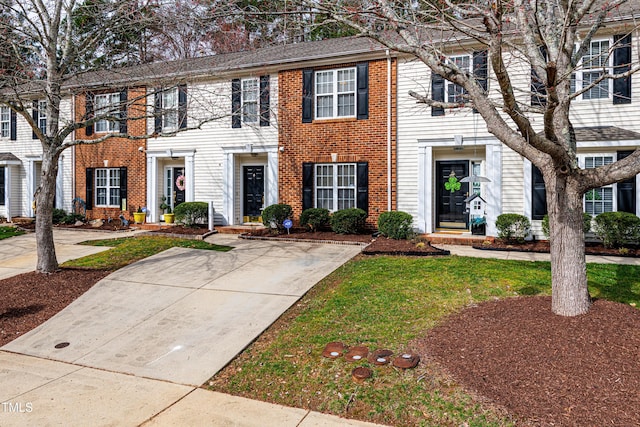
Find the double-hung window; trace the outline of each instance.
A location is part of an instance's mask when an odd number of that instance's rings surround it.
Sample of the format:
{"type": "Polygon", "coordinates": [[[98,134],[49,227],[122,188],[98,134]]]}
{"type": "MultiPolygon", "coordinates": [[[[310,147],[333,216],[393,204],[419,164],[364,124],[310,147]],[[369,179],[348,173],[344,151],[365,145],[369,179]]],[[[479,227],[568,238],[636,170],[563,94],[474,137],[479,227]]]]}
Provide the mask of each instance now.
{"type": "Polygon", "coordinates": [[[95,170],[95,180],[96,206],[107,207],[119,207],[120,203],[120,168],[100,168],[95,170]]]}
{"type": "MultiPolygon", "coordinates": [[[[467,95],[465,91],[462,86],[458,85],[447,80],[446,82],[447,86],[447,102],[449,103],[464,104],[467,100],[467,95]]],[[[471,72],[471,63],[472,63],[470,55],[462,55],[458,56],[448,57],[449,62],[457,66],[461,71],[466,72],[471,72]]]]}
{"type": "MultiPolygon", "coordinates": [[[[604,212],[612,212],[614,209],[614,187],[612,185],[602,187],[589,190],[584,196],[584,206],[585,212],[594,216],[604,212]]],[[[613,155],[597,155],[593,156],[584,156],[584,167],[585,169],[597,167],[610,164],[614,161],[613,155]]]]}
{"type": "Polygon", "coordinates": [[[320,71],[315,72],[315,100],[316,106],[315,110],[317,119],[352,117],[356,117],[356,67],[352,67],[343,69],[320,71]]]}
{"type": "Polygon", "coordinates": [[[243,123],[252,124],[257,124],[259,117],[258,105],[259,99],[259,84],[258,79],[253,78],[251,79],[245,79],[241,81],[242,89],[241,93],[242,101],[242,119],[243,123]]]}
{"type": "Polygon", "coordinates": [[[95,111],[96,117],[106,117],[95,122],[95,133],[119,132],[119,120],[114,119],[120,115],[120,93],[111,93],[109,94],[105,94],[95,95],[95,111]]]}
{"type": "Polygon", "coordinates": [[[0,109],[0,137],[6,138],[10,137],[11,114],[9,107],[3,106],[0,109]]]}
{"type": "Polygon", "coordinates": [[[47,102],[43,100],[37,102],[37,125],[41,132],[46,135],[47,129],[47,102]]]}
{"type": "Polygon", "coordinates": [[[178,87],[163,91],[161,95],[162,99],[162,132],[170,132],[178,129],[178,116],[179,118],[178,108],[179,104],[178,99],[178,87]]]}
{"type": "Polygon", "coordinates": [[[315,200],[317,208],[324,208],[333,211],[357,207],[356,194],[356,164],[315,164],[315,189],[316,195],[315,200]]]}
{"type": "Polygon", "coordinates": [[[588,100],[609,98],[612,91],[611,87],[612,83],[611,79],[604,79],[597,81],[606,73],[612,73],[612,68],[613,56],[610,51],[611,47],[610,39],[592,41],[584,53],[571,80],[571,93],[591,87],[585,92],[581,94],[581,99],[588,100]]]}

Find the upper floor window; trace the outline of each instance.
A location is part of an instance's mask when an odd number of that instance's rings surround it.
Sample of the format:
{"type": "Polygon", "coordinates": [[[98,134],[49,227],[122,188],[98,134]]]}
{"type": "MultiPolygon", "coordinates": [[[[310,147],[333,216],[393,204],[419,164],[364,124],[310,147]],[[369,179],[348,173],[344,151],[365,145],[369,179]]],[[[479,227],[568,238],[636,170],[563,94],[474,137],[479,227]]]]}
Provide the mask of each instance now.
{"type": "Polygon", "coordinates": [[[168,132],[173,131],[178,128],[178,88],[172,88],[162,92],[162,132],[168,132]]]}
{"type": "Polygon", "coordinates": [[[585,100],[594,99],[605,99],[610,97],[612,83],[611,79],[604,79],[597,81],[606,73],[612,73],[613,57],[610,50],[611,44],[609,39],[592,41],[579,62],[575,72],[572,76],[571,85],[571,93],[593,86],[585,92],[581,94],[580,98],[585,100]]]}
{"type": "MultiPolygon", "coordinates": [[[[94,103],[95,113],[96,117],[105,116],[110,116],[119,117],[120,111],[120,93],[111,93],[109,94],[105,94],[95,95],[94,103]]],[[[115,120],[112,118],[99,119],[95,124],[95,133],[118,132],[119,130],[119,120],[115,120]]]]}
{"type": "Polygon", "coordinates": [[[40,130],[45,135],[47,131],[47,102],[42,100],[37,102],[37,125],[40,130]]]}
{"type": "Polygon", "coordinates": [[[95,178],[96,206],[117,207],[120,205],[120,168],[101,168],[95,170],[95,178]]]}
{"type": "MultiPolygon", "coordinates": [[[[604,212],[612,212],[614,209],[614,184],[589,190],[584,196],[584,208],[585,212],[594,216],[604,212]]],[[[610,164],[614,161],[613,155],[599,155],[595,156],[584,156],[584,167],[585,169],[597,167],[610,164]]]]}
{"type": "Polygon", "coordinates": [[[9,107],[3,106],[0,109],[0,137],[6,138],[10,138],[11,116],[9,107]]]}
{"type": "Polygon", "coordinates": [[[357,207],[356,192],[356,164],[315,164],[315,202],[317,208],[324,208],[333,211],[357,207]]]}
{"type": "Polygon", "coordinates": [[[154,127],[156,133],[173,132],[187,127],[187,88],[186,84],[181,84],[176,87],[165,89],[158,88],[155,90],[154,127]]]}
{"type": "MultiPolygon", "coordinates": [[[[467,100],[467,96],[466,92],[462,86],[458,85],[447,80],[446,82],[447,86],[447,102],[450,103],[464,104],[467,100]]],[[[454,56],[449,58],[449,62],[457,66],[461,71],[471,72],[471,55],[462,55],[458,56],[454,56]]]]}
{"type": "Polygon", "coordinates": [[[251,79],[245,79],[241,81],[242,87],[241,95],[242,109],[242,119],[243,123],[254,124],[258,122],[259,116],[259,112],[258,108],[259,104],[259,86],[258,79],[253,78],[251,79]]]}
{"type": "Polygon", "coordinates": [[[321,71],[315,72],[315,90],[316,118],[320,119],[325,118],[352,117],[356,117],[356,67],[342,69],[321,71]]]}

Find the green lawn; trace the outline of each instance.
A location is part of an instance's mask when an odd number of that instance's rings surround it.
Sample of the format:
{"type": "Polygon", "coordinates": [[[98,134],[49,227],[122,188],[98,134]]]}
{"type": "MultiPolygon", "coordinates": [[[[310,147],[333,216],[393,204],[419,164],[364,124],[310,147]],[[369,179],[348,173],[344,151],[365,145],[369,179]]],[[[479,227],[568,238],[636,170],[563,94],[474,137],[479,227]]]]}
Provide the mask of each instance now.
{"type": "Polygon", "coordinates": [[[222,251],[229,251],[233,247],[211,244],[201,240],[193,240],[161,236],[139,236],[133,237],[88,241],[81,243],[86,245],[101,246],[107,246],[112,247],[112,249],[96,254],[65,262],[62,266],[67,267],[85,268],[109,270],[116,270],[137,261],[153,255],[173,247],[178,247],[222,251]]]}
{"type": "Polygon", "coordinates": [[[15,227],[11,226],[0,226],[0,240],[1,240],[15,236],[21,235],[25,233],[24,231],[20,230],[15,227]]]}
{"type": "MultiPolygon", "coordinates": [[[[519,295],[550,294],[550,266],[548,262],[529,262],[457,257],[430,258],[384,257],[361,258],[348,263],[319,284],[257,341],[223,371],[211,380],[211,388],[219,391],[386,424],[398,425],[461,426],[510,426],[510,421],[491,409],[483,406],[430,364],[421,364],[416,370],[400,371],[389,366],[373,367],[374,377],[363,384],[357,384],[351,379],[350,372],[356,366],[341,359],[329,360],[320,356],[324,346],[330,341],[341,341],[348,345],[365,344],[371,349],[388,348],[397,353],[406,351],[411,340],[421,336],[445,317],[471,304],[494,298],[504,298],[519,295]]],[[[632,304],[640,304],[640,267],[597,264],[587,266],[592,296],[632,304]]]]}

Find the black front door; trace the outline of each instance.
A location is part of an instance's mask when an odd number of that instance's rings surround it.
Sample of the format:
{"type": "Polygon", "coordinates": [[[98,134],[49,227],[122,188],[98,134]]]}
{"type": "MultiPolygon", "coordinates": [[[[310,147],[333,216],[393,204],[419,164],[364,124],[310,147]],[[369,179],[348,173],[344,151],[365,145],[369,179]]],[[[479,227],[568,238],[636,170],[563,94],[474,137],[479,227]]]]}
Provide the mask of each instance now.
{"type": "Polygon", "coordinates": [[[436,228],[462,229],[466,229],[468,225],[465,200],[468,195],[468,183],[459,183],[460,179],[468,176],[469,164],[467,161],[440,161],[436,163],[436,228]]]}
{"type": "Polygon", "coordinates": [[[264,196],[264,166],[243,166],[243,179],[244,197],[243,216],[246,217],[255,217],[246,219],[249,221],[257,220],[257,217],[261,216],[261,210],[263,206],[264,196]]]}
{"type": "Polygon", "coordinates": [[[173,207],[185,202],[185,189],[186,181],[184,177],[184,168],[173,168],[173,191],[174,195],[173,202],[173,207]]]}

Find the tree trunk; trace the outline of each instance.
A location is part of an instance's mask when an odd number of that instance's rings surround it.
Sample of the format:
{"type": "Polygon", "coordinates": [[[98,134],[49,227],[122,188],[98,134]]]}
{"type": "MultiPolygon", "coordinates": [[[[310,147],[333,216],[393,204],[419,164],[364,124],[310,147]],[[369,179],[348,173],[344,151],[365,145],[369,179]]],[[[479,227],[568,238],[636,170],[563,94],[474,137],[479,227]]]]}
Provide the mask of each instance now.
{"type": "Polygon", "coordinates": [[[42,173],[40,185],[35,194],[36,208],[36,232],[37,260],[36,271],[43,273],[50,273],[54,272],[58,269],[58,265],[54,243],[52,223],[52,218],[58,168],[57,157],[52,159],[50,154],[45,151],[43,154],[42,173]]]}
{"type": "Polygon", "coordinates": [[[583,206],[582,195],[575,187],[567,176],[559,175],[551,178],[554,182],[546,187],[552,191],[547,190],[548,210],[550,225],[550,245],[552,284],[552,313],[564,316],[575,316],[587,313],[590,306],[590,298],[587,285],[586,264],[583,225],[583,206]]]}

